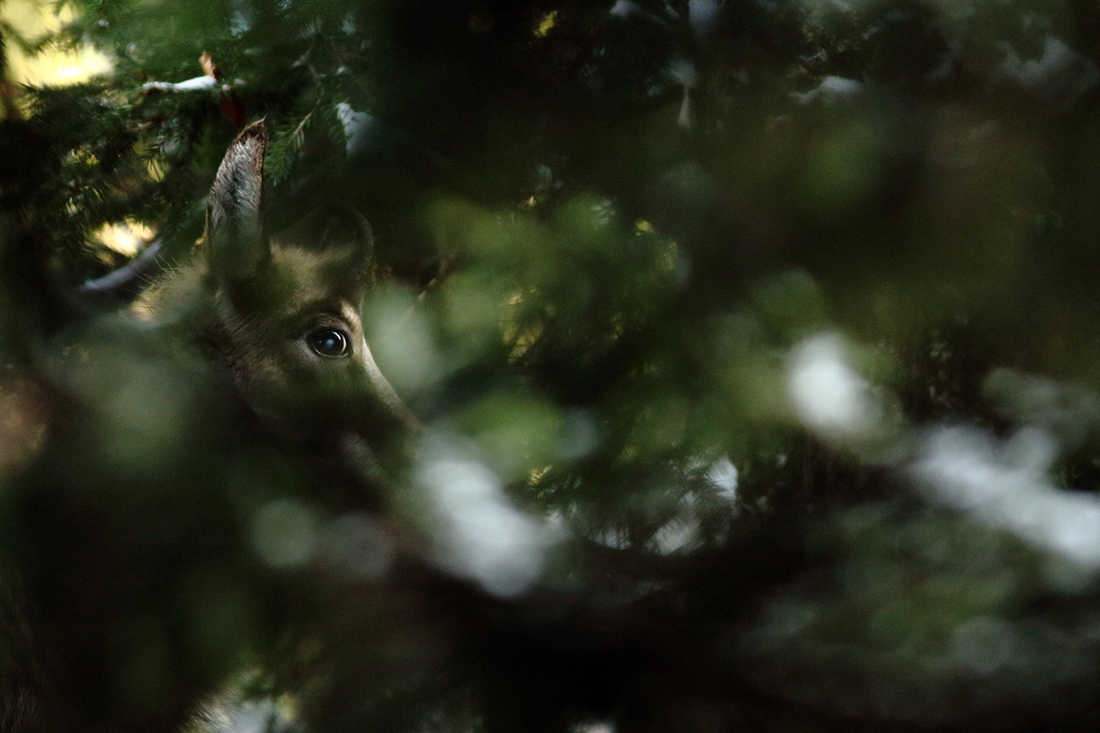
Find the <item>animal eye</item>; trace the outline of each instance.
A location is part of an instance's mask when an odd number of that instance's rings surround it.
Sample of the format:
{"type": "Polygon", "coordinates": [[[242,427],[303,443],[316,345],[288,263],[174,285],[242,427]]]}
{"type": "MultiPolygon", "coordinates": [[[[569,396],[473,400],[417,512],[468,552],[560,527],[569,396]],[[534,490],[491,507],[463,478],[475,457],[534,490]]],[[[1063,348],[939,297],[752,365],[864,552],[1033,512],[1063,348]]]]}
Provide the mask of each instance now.
{"type": "Polygon", "coordinates": [[[343,330],[328,328],[312,331],[307,337],[307,341],[314,352],[320,356],[333,358],[347,356],[350,351],[351,342],[349,336],[343,330]]]}

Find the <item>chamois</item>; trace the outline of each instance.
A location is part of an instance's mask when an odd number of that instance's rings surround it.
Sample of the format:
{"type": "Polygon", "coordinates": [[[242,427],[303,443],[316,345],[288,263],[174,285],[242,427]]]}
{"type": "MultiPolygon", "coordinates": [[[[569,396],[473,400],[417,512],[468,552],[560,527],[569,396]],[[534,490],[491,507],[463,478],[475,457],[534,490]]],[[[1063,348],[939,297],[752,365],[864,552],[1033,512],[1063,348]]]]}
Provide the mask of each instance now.
{"type": "Polygon", "coordinates": [[[356,454],[349,462],[362,466],[376,459],[401,462],[406,456],[403,441],[417,423],[376,365],[363,333],[360,306],[369,282],[373,243],[370,225],[355,211],[335,208],[319,211],[286,231],[266,238],[262,224],[263,173],[266,139],[262,121],[245,128],[229,148],[218,171],[208,199],[205,251],[162,278],[136,305],[140,315],[198,345],[209,361],[227,371],[248,403],[271,423],[283,426],[295,440],[337,440],[339,450],[356,454]]]}
{"type": "Polygon", "coordinates": [[[134,306],[133,316],[104,318],[60,336],[42,359],[46,378],[33,391],[43,427],[31,459],[8,476],[0,510],[18,531],[2,548],[16,573],[6,573],[0,609],[0,729],[13,733],[130,732],[167,733],[181,729],[202,700],[262,650],[277,648],[291,626],[308,623],[324,600],[312,564],[326,517],[367,517],[408,464],[416,422],[379,370],[364,337],[359,308],[370,282],[371,231],[355,211],[323,211],[280,235],[266,236],[261,218],[266,135],[261,121],[244,129],[226,151],[208,198],[206,235],[190,260],[162,275],[134,306]]]}

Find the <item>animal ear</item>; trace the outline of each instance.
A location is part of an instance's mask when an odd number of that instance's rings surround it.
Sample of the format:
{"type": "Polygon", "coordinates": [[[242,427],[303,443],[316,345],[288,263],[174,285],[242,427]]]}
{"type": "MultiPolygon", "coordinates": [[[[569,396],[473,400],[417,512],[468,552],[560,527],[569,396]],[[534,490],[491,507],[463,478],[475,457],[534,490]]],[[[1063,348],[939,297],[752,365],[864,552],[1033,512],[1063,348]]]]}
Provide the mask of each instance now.
{"type": "Polygon", "coordinates": [[[322,249],[341,251],[346,253],[345,263],[348,273],[357,281],[364,283],[370,280],[374,244],[372,229],[368,221],[357,211],[349,207],[339,206],[327,212],[326,223],[320,238],[320,245],[322,249]]]}
{"type": "Polygon", "coordinates": [[[263,166],[267,142],[267,135],[261,119],[242,130],[228,149],[219,167],[208,199],[206,227],[206,240],[212,272],[227,280],[243,280],[255,276],[270,257],[270,250],[263,232],[262,218],[263,166]]]}
{"type": "Polygon", "coordinates": [[[351,285],[367,285],[370,280],[373,251],[373,239],[371,225],[356,209],[339,203],[329,202],[313,208],[311,213],[287,229],[273,235],[277,245],[286,245],[298,247],[331,257],[336,266],[333,276],[351,285]]]}

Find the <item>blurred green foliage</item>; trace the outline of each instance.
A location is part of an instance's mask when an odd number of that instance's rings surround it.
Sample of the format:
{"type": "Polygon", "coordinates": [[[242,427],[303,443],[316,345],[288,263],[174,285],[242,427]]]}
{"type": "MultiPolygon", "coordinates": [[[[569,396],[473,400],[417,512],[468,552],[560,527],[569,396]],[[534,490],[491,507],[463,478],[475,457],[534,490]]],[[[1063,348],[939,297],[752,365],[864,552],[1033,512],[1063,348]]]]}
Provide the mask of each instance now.
{"type": "MultiPolygon", "coordinates": [[[[286,717],[299,698],[277,698],[315,662],[325,677],[299,712],[319,730],[581,730],[606,719],[619,730],[895,730],[914,728],[1093,730],[1100,712],[1088,692],[1098,675],[1092,571],[1058,553],[1076,538],[1042,538],[939,497],[911,472],[937,425],[967,423],[1002,441],[1027,424],[1055,437],[1048,462],[1013,444],[978,466],[994,487],[1094,500],[1097,479],[1100,235],[1100,9],[1082,0],[690,0],[214,0],[67,0],[77,19],[38,45],[90,43],[112,56],[111,74],[74,87],[16,88],[0,77],[7,110],[0,122],[0,353],[11,377],[0,383],[0,470],[42,492],[52,479],[34,429],[56,408],[49,380],[75,373],[65,345],[91,334],[96,352],[80,363],[73,454],[101,511],[131,534],[135,516],[155,535],[119,552],[153,546],[145,579],[169,600],[119,633],[133,641],[119,666],[150,706],[183,703],[189,685],[252,663],[270,670],[247,683],[280,704],[240,715],[286,717]],[[165,267],[185,258],[203,231],[203,198],[226,147],[243,124],[264,117],[269,132],[267,207],[272,231],[292,223],[320,204],[349,205],[373,224],[378,285],[364,306],[369,338],[381,369],[424,422],[462,435],[517,505],[565,534],[532,598],[486,600],[467,588],[417,596],[418,572],[391,597],[302,585],[313,599],[288,609],[249,563],[282,556],[334,509],[310,494],[296,459],[258,448],[225,467],[205,432],[219,414],[192,364],[175,353],[144,356],[142,338],[96,332],[106,307],[73,297],[76,286],[126,263],[99,235],[103,224],[141,223],[155,233],[165,267]],[[821,423],[791,395],[798,346],[821,334],[844,334],[841,362],[821,382],[870,429],[821,423]],[[266,506],[260,546],[179,548],[172,535],[221,517],[235,537],[266,506]],[[279,636],[279,618],[322,617],[327,647],[279,636]],[[161,669],[202,658],[215,668],[177,676],[161,669]],[[859,414],[848,387],[883,413],[859,414]]],[[[35,677],[11,622],[0,639],[0,666],[35,677]]],[[[82,596],[111,570],[50,567],[82,596]]],[[[6,509],[5,534],[61,529],[29,527],[6,509]]],[[[12,699],[24,688],[15,674],[0,695],[12,699]]],[[[3,42],[34,45],[5,25],[3,42]]],[[[86,645],[82,662],[114,654],[86,645]]]]}

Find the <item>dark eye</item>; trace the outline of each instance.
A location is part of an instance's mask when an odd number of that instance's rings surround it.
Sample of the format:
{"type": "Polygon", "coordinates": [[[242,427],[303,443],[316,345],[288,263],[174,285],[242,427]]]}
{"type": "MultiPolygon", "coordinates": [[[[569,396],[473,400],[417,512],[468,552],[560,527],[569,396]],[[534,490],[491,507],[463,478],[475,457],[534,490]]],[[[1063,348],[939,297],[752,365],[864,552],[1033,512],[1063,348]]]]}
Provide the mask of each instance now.
{"type": "Polygon", "coordinates": [[[349,336],[343,330],[328,328],[324,328],[311,332],[307,337],[307,341],[314,352],[321,356],[333,358],[347,356],[350,351],[351,342],[349,336]]]}

